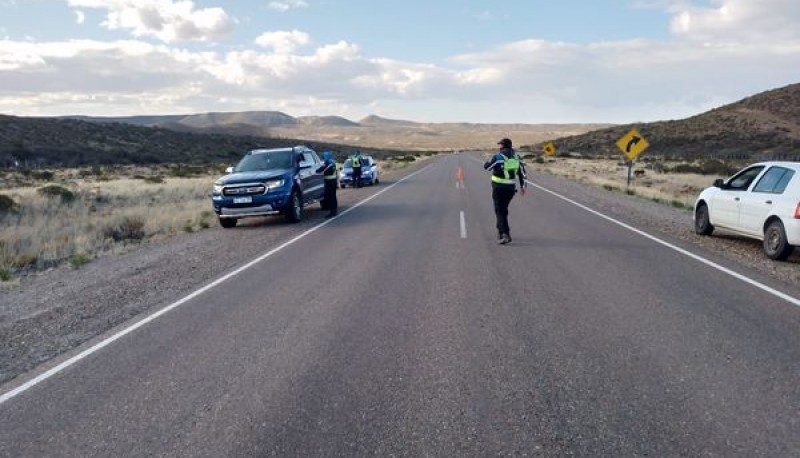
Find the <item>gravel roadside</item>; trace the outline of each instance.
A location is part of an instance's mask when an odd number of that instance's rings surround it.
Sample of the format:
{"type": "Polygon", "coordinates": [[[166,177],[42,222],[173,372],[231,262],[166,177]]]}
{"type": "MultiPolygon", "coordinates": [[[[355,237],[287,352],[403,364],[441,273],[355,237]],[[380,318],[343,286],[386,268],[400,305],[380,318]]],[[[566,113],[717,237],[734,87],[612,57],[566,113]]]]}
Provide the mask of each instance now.
{"type": "MultiPolygon", "coordinates": [[[[100,258],[76,270],[65,267],[22,278],[19,287],[0,291],[0,384],[6,383],[56,357],[144,313],[173,302],[272,248],[321,222],[325,214],[316,204],[307,211],[305,221],[295,225],[284,223],[282,218],[244,220],[234,231],[216,228],[145,244],[124,254],[100,258]]],[[[700,237],[693,234],[691,212],[616,192],[607,191],[553,176],[537,174],[531,178],[540,185],[657,236],[662,236],[719,256],[732,264],[751,268],[774,283],[794,290],[800,282],[800,249],[787,262],[775,263],[764,256],[759,242],[728,236],[700,237]]],[[[338,195],[341,209],[350,206],[428,163],[424,161],[383,175],[381,187],[340,190],[338,195]]],[[[542,191],[533,189],[531,197],[542,191]]]]}

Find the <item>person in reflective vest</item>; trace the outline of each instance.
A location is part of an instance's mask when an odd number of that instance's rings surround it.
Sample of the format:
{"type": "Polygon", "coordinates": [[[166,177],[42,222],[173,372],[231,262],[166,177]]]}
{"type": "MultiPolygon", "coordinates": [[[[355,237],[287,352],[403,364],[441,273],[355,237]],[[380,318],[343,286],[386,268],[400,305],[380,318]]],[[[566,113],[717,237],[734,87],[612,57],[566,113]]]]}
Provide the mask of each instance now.
{"type": "Polygon", "coordinates": [[[496,226],[498,233],[498,243],[504,245],[511,242],[510,227],[508,221],[508,207],[516,192],[516,183],[519,182],[521,195],[526,193],[526,174],[524,165],[512,147],[512,141],[504,137],[498,144],[498,150],[494,156],[484,164],[484,169],[491,172],[492,188],[492,195],[496,219],[496,226]]]}
{"type": "Polygon", "coordinates": [[[338,180],[337,173],[337,167],[335,159],[330,151],[325,151],[323,154],[323,165],[317,169],[317,173],[322,173],[324,180],[324,198],[325,206],[329,211],[325,218],[330,218],[337,215],[338,207],[338,203],[336,194],[338,180]]]}
{"type": "Polygon", "coordinates": [[[351,157],[352,175],[352,186],[359,188],[361,187],[362,165],[362,161],[361,152],[357,149],[351,157]]]}

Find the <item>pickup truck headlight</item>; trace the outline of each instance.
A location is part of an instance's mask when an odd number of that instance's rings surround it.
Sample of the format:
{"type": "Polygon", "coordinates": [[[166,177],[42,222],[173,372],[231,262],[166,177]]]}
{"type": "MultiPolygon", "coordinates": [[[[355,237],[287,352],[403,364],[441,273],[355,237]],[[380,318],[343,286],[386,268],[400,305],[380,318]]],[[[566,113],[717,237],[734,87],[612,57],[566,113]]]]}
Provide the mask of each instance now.
{"type": "Polygon", "coordinates": [[[275,179],[265,182],[264,185],[269,189],[274,189],[281,188],[284,184],[284,179],[275,179]]]}
{"type": "Polygon", "coordinates": [[[212,187],[212,193],[214,194],[218,194],[222,193],[223,185],[215,183],[214,183],[212,187]]]}

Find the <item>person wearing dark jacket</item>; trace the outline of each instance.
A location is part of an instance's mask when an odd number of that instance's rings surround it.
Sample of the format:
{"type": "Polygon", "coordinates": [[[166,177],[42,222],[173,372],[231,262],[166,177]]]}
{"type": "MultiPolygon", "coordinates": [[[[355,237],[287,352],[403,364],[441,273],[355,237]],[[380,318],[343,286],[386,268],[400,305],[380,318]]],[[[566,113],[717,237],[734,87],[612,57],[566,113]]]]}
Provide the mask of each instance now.
{"type": "Polygon", "coordinates": [[[496,225],[498,233],[498,243],[504,245],[511,242],[510,229],[508,221],[508,207],[516,192],[516,182],[519,182],[521,195],[526,193],[526,174],[524,165],[517,154],[513,149],[511,139],[504,138],[498,142],[499,149],[492,158],[484,164],[484,169],[492,173],[492,195],[496,219],[496,225]]]}
{"type": "Polygon", "coordinates": [[[338,203],[336,194],[337,186],[337,166],[332,154],[329,150],[323,153],[323,165],[317,169],[316,173],[322,173],[324,180],[324,194],[323,198],[326,206],[329,211],[325,218],[330,218],[337,215],[338,207],[338,203]]]}

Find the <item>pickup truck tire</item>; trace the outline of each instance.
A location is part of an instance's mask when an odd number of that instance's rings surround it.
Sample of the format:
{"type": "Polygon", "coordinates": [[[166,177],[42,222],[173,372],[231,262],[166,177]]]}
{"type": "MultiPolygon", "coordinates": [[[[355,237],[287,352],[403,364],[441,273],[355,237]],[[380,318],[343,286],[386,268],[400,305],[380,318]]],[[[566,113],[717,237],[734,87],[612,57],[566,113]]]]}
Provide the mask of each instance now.
{"type": "Polygon", "coordinates": [[[292,193],[289,202],[289,206],[287,209],[286,217],[289,222],[293,223],[297,223],[301,221],[303,216],[303,206],[302,199],[298,190],[296,188],[292,193]]]}
{"type": "Polygon", "coordinates": [[[225,228],[234,228],[237,224],[238,219],[232,218],[219,218],[219,222],[222,227],[225,228]]]}

